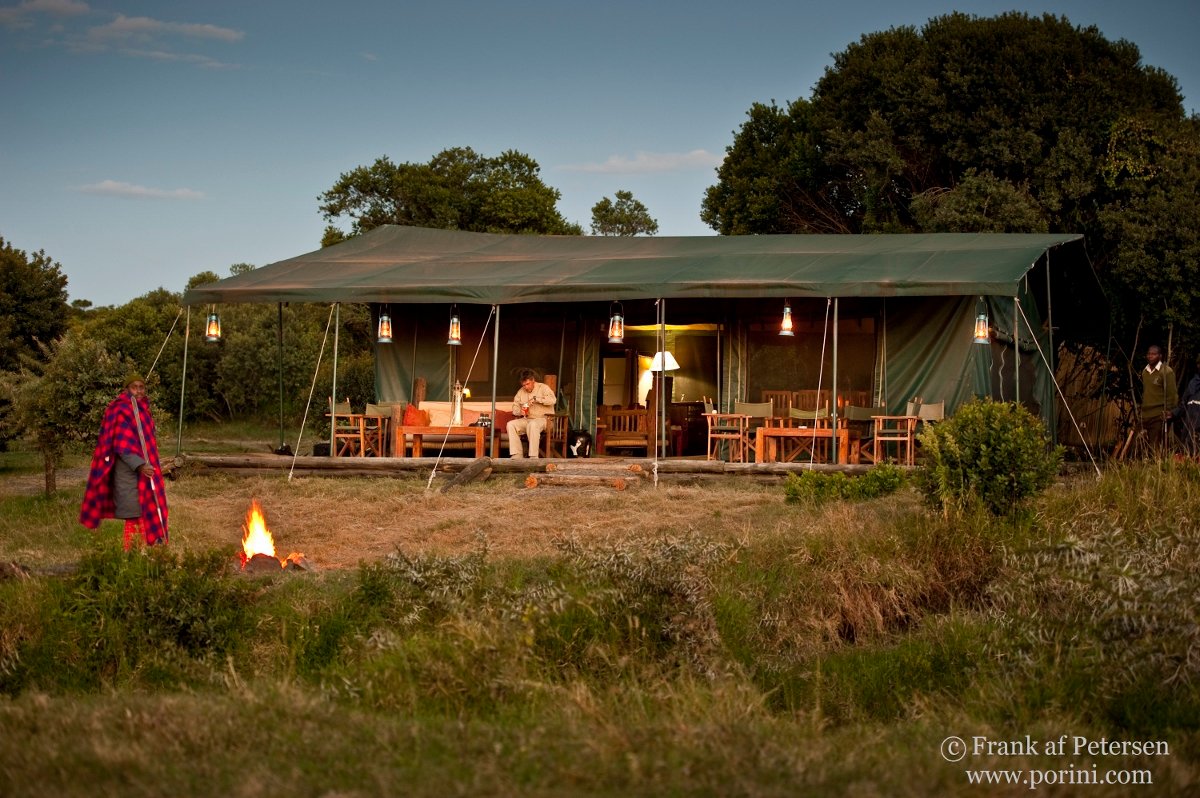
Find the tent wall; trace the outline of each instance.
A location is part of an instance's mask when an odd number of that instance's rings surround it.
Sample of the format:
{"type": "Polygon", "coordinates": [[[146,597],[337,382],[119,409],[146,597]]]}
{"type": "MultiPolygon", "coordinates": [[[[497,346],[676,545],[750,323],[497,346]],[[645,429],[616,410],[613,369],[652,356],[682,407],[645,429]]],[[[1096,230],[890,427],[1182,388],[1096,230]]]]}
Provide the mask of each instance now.
{"type": "MultiPolygon", "coordinates": [[[[458,311],[461,319],[463,342],[458,346],[448,346],[447,341],[450,310],[448,306],[394,305],[389,306],[393,316],[394,335],[392,344],[376,344],[376,377],[377,397],[380,402],[408,402],[412,400],[412,388],[417,377],[426,379],[427,399],[441,401],[450,400],[454,379],[458,380],[471,390],[473,400],[480,401],[491,396],[494,317],[489,319],[490,308],[482,306],[459,306],[458,311]]],[[[518,386],[517,376],[521,368],[532,368],[540,375],[556,374],[560,367],[568,378],[559,377],[558,387],[565,390],[575,369],[579,320],[578,311],[569,304],[548,306],[525,306],[508,310],[501,323],[497,381],[497,402],[506,408],[518,386]]]]}

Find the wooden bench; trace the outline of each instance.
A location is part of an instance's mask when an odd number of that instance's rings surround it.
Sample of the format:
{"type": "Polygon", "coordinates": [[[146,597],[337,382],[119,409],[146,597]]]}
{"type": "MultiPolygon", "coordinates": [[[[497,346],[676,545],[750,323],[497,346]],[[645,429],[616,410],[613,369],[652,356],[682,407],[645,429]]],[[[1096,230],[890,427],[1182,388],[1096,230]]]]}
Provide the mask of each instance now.
{"type": "Polygon", "coordinates": [[[605,455],[608,449],[639,448],[649,454],[650,441],[647,412],[646,408],[624,409],[600,408],[598,412],[598,454],[605,455]]]}

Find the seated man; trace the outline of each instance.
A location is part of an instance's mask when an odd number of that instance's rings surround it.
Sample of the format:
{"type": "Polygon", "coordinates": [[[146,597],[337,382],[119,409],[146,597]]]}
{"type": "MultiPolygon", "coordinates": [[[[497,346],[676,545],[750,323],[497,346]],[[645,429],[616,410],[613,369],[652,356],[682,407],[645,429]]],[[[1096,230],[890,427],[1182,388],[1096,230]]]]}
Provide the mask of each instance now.
{"type": "Polygon", "coordinates": [[[555,394],[546,384],[536,381],[536,373],[530,369],[522,369],[519,375],[521,386],[514,397],[513,404],[513,413],[517,417],[507,423],[508,443],[511,457],[515,459],[524,457],[520,435],[526,434],[529,441],[529,457],[538,458],[541,437],[547,424],[546,417],[553,415],[556,402],[555,394]]]}

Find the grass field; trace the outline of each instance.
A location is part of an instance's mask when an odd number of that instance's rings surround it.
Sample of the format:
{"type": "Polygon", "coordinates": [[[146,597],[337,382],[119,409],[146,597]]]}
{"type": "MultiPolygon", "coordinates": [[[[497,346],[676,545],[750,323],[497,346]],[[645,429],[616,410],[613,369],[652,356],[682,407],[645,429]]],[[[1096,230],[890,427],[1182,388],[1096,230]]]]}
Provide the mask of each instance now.
{"type": "Polygon", "coordinates": [[[913,490],[859,503],[788,504],[780,487],[741,484],[633,490],[527,489],[505,476],[443,494],[420,479],[300,479],[185,476],[170,485],[171,545],[145,553],[122,554],[119,524],[91,534],[76,525],[81,477],[47,498],[23,482],[41,466],[19,453],[0,456],[0,563],[20,563],[33,575],[0,579],[0,795],[349,796],[390,795],[1014,795],[1032,792],[1051,795],[1195,795],[1200,771],[1200,574],[1200,473],[1190,464],[1138,465],[1062,481],[1019,518],[948,521],[924,511],[913,490]],[[242,520],[252,497],[261,500],[280,555],[303,551],[315,571],[251,577],[235,572],[242,520]],[[1012,785],[974,785],[967,771],[1022,770],[1012,785]],[[1114,751],[1111,744],[1161,742],[1156,751],[1114,751]],[[1082,784],[1091,779],[1152,780],[1147,784],[1082,784]],[[955,759],[953,736],[965,742],[966,755],[955,759]]]}

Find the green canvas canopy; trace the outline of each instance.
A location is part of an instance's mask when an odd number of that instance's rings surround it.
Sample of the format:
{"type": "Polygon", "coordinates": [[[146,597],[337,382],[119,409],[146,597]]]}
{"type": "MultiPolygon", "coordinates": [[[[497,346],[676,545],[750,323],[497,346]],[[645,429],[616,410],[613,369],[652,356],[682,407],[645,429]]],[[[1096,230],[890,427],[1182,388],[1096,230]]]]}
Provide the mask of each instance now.
{"type": "Polygon", "coordinates": [[[387,225],[350,240],[187,291],[184,303],[322,302],[517,304],[653,299],[793,297],[1016,296],[1020,280],[1049,249],[1083,238],[1077,234],[956,234],[643,237],[550,236],[477,233],[387,225]]]}
{"type": "Polygon", "coordinates": [[[574,425],[592,430],[598,404],[644,402],[635,388],[642,373],[641,361],[660,349],[673,350],[683,367],[673,373],[670,402],[712,396],[726,410],[735,399],[755,399],[767,388],[825,388],[870,395],[872,403],[900,413],[909,399],[944,400],[948,411],[975,397],[1020,398],[1054,427],[1054,399],[1050,370],[1038,350],[1051,353],[1049,297],[1079,302],[1078,278],[1069,277],[1070,265],[1084,263],[1080,234],[933,234],[608,237],[490,234],[384,225],[350,240],[186,291],[184,304],[331,302],[369,303],[376,318],[385,309],[398,320],[395,342],[375,345],[376,401],[401,403],[412,399],[415,385],[424,380],[430,398],[446,398],[457,379],[503,399],[521,367],[559,375],[574,425]],[[660,333],[632,333],[622,344],[605,343],[608,312],[615,301],[623,303],[626,323],[644,326],[653,317],[660,333]],[[448,305],[458,305],[466,347],[447,346],[446,323],[448,305]],[[971,344],[972,324],[981,309],[993,320],[990,348],[971,344]],[[793,338],[778,336],[779,313],[786,299],[798,321],[793,338]],[[844,356],[836,357],[840,331],[844,356]]]}

